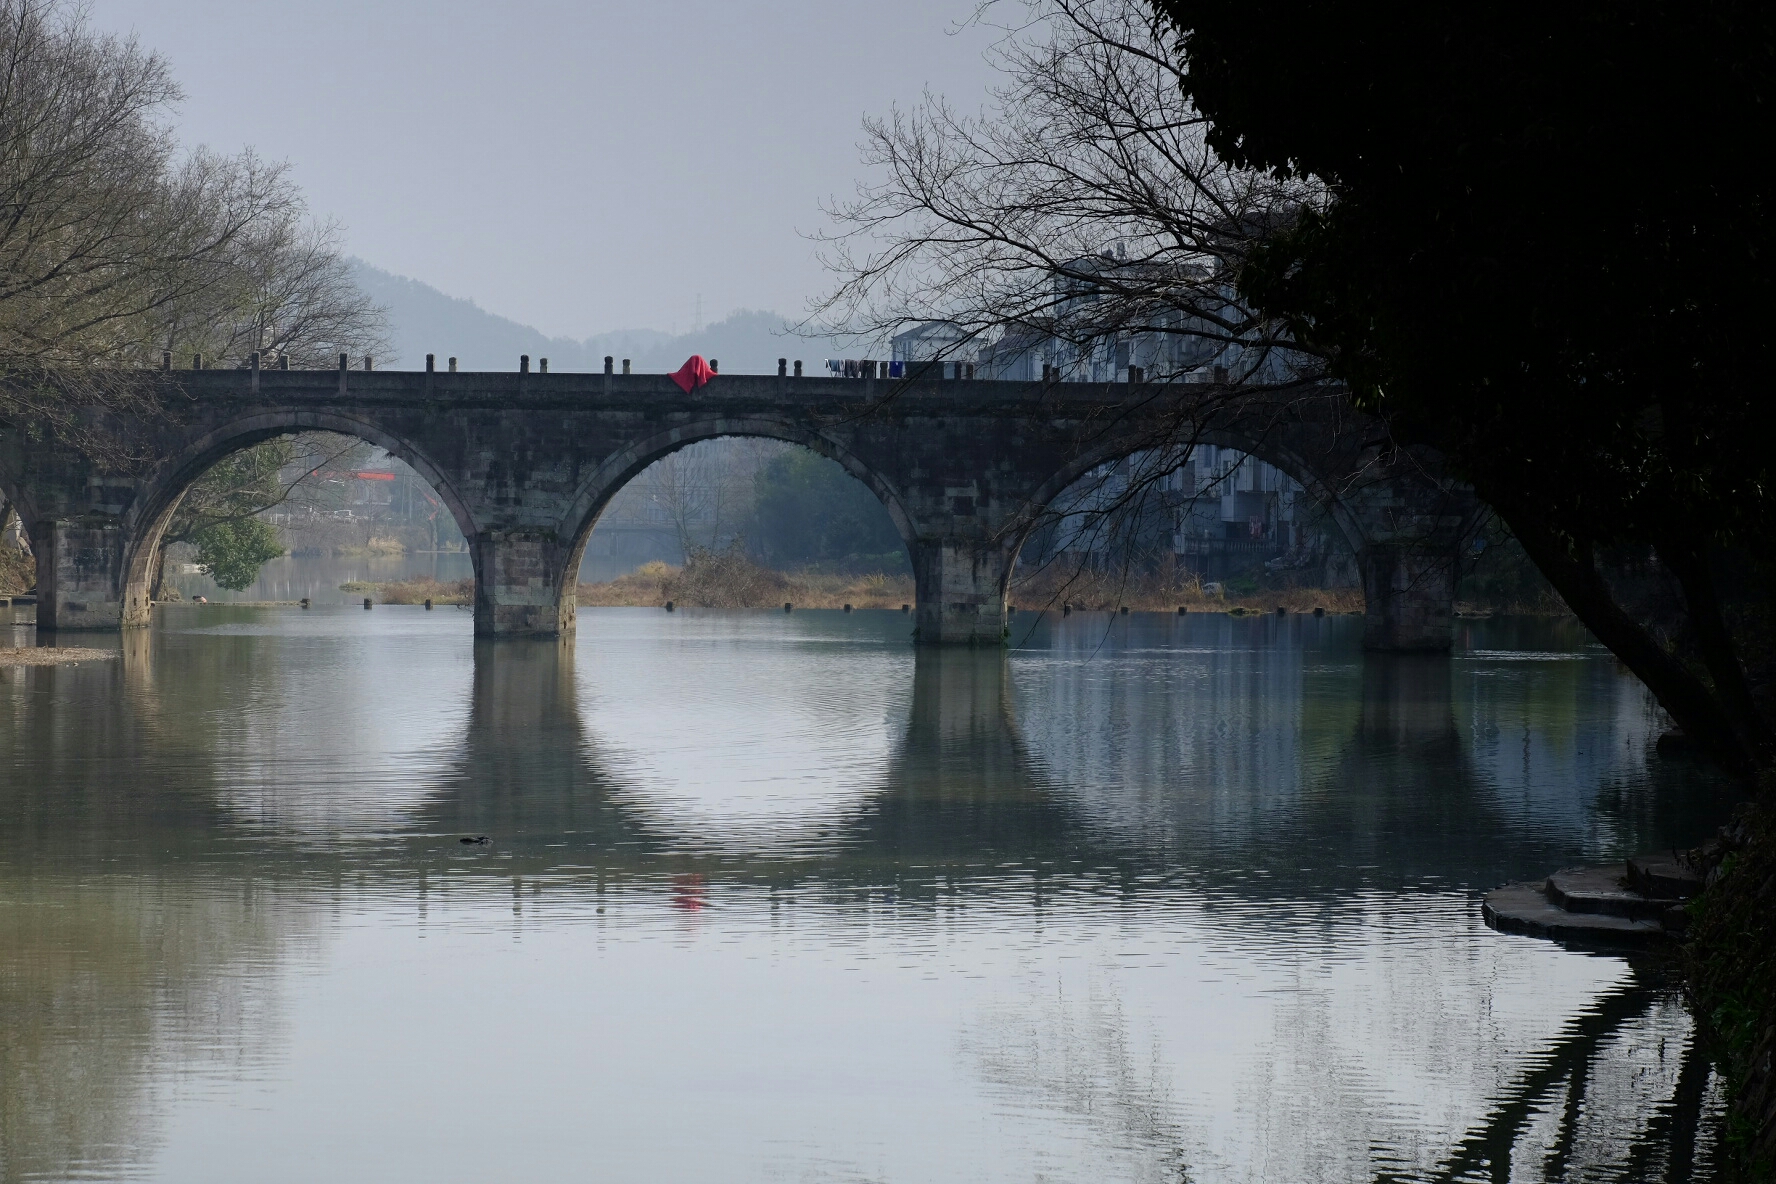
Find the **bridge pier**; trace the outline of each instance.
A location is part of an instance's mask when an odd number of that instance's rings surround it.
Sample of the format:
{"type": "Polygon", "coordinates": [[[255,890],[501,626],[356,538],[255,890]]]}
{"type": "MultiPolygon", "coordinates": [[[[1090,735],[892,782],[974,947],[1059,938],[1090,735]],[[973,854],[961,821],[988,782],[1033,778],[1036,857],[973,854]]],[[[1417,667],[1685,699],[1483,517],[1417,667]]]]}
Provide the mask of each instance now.
{"type": "Polygon", "coordinates": [[[1427,541],[1420,543],[1372,543],[1357,554],[1366,599],[1364,649],[1391,652],[1446,652],[1452,647],[1456,558],[1451,551],[1427,541]]]}
{"type": "Polygon", "coordinates": [[[571,633],[577,624],[571,580],[576,573],[563,573],[569,550],[554,531],[522,528],[502,530],[490,529],[478,531],[471,542],[476,578],[474,629],[477,636],[547,636],[571,633]]]}
{"type": "Polygon", "coordinates": [[[949,538],[920,538],[912,549],[916,596],[916,638],[920,645],[1002,645],[1006,634],[1005,587],[1012,560],[1011,552],[1001,544],[949,538]]]}
{"type": "Polygon", "coordinates": [[[83,517],[40,520],[33,525],[32,548],[36,559],[38,595],[37,622],[39,630],[117,630],[121,624],[146,624],[148,614],[146,605],[125,606],[125,530],[116,517],[91,515],[83,517]]]}

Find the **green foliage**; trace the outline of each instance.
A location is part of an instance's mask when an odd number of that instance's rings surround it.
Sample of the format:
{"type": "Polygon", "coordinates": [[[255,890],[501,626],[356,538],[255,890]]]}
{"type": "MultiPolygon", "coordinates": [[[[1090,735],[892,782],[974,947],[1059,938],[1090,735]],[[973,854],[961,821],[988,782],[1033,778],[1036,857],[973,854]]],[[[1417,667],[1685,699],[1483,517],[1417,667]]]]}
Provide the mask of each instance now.
{"type": "Polygon", "coordinates": [[[295,445],[290,437],[277,437],[224,457],[195,481],[183,497],[163,540],[164,544],[196,540],[199,534],[218,524],[248,517],[283,501],[286,491],[279,472],[295,458],[295,445]]]}
{"type": "Polygon", "coordinates": [[[829,566],[853,570],[896,572],[908,567],[900,535],[883,505],[868,488],[845,472],[839,464],[802,448],[775,457],[760,470],[755,480],[755,545],[767,562],[777,566],[829,566]]]}
{"type": "Polygon", "coordinates": [[[1776,1049],[1776,800],[1776,777],[1765,776],[1763,801],[1747,809],[1728,832],[1738,847],[1721,858],[1707,892],[1691,904],[1691,940],[1688,951],[1688,975],[1694,1007],[1722,1062],[1733,1094],[1731,1120],[1727,1131],[1750,1180],[1776,1180],[1776,1069],[1771,1068],[1776,1049]]]}
{"type": "Polygon", "coordinates": [[[272,525],[259,519],[249,517],[215,523],[197,532],[193,539],[196,546],[196,560],[220,587],[235,591],[244,590],[254,582],[265,563],[282,555],[284,548],[277,529],[272,525]]]}

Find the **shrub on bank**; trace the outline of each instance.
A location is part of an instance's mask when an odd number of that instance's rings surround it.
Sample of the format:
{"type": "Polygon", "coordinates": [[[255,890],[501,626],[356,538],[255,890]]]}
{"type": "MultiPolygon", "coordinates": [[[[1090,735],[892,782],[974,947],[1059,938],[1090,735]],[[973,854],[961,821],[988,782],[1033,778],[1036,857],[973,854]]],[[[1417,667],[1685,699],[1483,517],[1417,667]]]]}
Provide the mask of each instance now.
{"type": "Polygon", "coordinates": [[[445,582],[429,577],[415,577],[404,581],[377,583],[362,581],[350,581],[339,586],[342,591],[369,596],[380,603],[396,605],[420,604],[428,600],[440,605],[473,604],[475,587],[473,578],[445,582]]]}
{"type": "Polygon", "coordinates": [[[35,559],[31,554],[21,549],[0,544],[0,595],[11,595],[22,594],[36,585],[35,559]]]}
{"type": "Polygon", "coordinates": [[[1705,856],[1712,864],[1706,890],[1692,906],[1691,937],[1687,951],[1692,1007],[1729,1083],[1730,1107],[1726,1140],[1749,1181],[1776,1181],[1776,796],[1776,774],[1765,774],[1758,799],[1744,807],[1705,856]]]}

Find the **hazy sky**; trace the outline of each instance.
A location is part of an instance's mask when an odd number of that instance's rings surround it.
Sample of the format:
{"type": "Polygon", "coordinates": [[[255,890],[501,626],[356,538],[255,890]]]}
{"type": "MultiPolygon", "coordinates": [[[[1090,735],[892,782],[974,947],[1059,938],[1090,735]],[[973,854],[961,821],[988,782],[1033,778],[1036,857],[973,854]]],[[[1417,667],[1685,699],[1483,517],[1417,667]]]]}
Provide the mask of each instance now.
{"type": "Polygon", "coordinates": [[[705,321],[745,306],[796,314],[828,282],[802,233],[822,226],[821,201],[850,192],[860,172],[856,148],[862,116],[916,100],[926,85],[974,108],[992,77],[982,56],[990,31],[954,28],[974,9],[971,0],[724,0],[669,0],[623,5],[552,0],[92,0],[93,24],[134,34],[169,59],[187,94],[179,122],[185,140],[289,161],[316,214],[344,222],[348,251],[550,333],[578,336],[620,328],[689,329],[701,291],[705,321]]]}

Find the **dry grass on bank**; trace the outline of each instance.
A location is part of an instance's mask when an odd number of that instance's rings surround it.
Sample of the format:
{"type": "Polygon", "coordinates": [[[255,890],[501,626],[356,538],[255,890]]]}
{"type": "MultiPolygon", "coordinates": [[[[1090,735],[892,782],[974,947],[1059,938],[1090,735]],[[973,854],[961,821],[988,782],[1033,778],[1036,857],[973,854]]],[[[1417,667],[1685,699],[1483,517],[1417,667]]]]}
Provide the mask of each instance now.
{"type": "Polygon", "coordinates": [[[351,581],[339,586],[342,591],[368,596],[380,603],[395,605],[421,604],[428,600],[438,605],[474,604],[474,580],[470,578],[447,582],[428,577],[414,577],[407,580],[382,583],[351,581]]]}
{"type": "Polygon", "coordinates": [[[65,665],[86,661],[107,660],[119,657],[119,651],[81,647],[24,647],[10,648],[0,647],[0,667],[65,665]]]}
{"type": "Polygon", "coordinates": [[[1224,591],[1205,591],[1204,582],[1193,576],[1169,576],[1159,573],[1081,571],[1051,567],[1014,580],[1009,600],[1021,610],[1061,609],[1066,604],[1083,611],[1113,611],[1125,606],[1132,611],[1175,612],[1181,605],[1193,612],[1274,612],[1279,606],[1291,612],[1310,612],[1319,607],[1330,613],[1361,613],[1366,600],[1360,588],[1327,589],[1312,587],[1294,587],[1240,594],[1224,591]]]}
{"type": "MultiPolygon", "coordinates": [[[[788,602],[802,608],[897,609],[914,601],[914,582],[908,575],[839,575],[815,572],[777,572],[732,552],[703,554],[680,568],[656,560],[611,581],[578,584],[577,603],[584,607],[658,607],[669,600],[682,607],[771,609],[788,602]]],[[[1112,611],[1125,606],[1132,611],[1175,612],[1181,605],[1195,612],[1273,612],[1280,606],[1292,612],[1362,612],[1364,599],[1360,589],[1285,588],[1242,595],[1205,591],[1201,580],[1150,574],[1059,571],[1051,567],[1014,583],[1009,600],[1023,611],[1058,610],[1066,603],[1081,611],[1112,611]]],[[[383,583],[354,582],[341,585],[343,591],[370,596],[385,604],[472,604],[474,597],[473,579],[445,582],[418,577],[406,581],[383,583]]]]}
{"type": "Polygon", "coordinates": [[[910,576],[880,574],[846,576],[807,572],[779,573],[733,553],[705,555],[681,568],[655,561],[608,582],[579,584],[576,599],[580,606],[653,607],[669,601],[684,607],[739,608],[776,608],[787,602],[806,608],[898,608],[913,601],[913,582],[910,576]]]}

